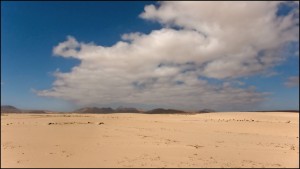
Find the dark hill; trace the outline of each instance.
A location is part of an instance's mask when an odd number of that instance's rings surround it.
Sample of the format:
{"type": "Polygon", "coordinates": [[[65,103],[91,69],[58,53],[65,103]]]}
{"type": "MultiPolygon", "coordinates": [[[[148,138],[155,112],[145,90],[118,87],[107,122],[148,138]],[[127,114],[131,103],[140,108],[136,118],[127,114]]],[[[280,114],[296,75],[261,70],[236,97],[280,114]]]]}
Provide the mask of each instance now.
{"type": "Polygon", "coordinates": [[[138,113],[142,111],[139,111],[139,110],[135,108],[133,108],[121,107],[123,106],[119,107],[114,111],[117,113],[138,113]]]}
{"type": "Polygon", "coordinates": [[[113,113],[114,111],[113,109],[109,107],[107,108],[90,107],[89,107],[84,108],[78,109],[73,112],[78,113],[113,113]]]}
{"type": "Polygon", "coordinates": [[[13,106],[8,105],[5,105],[1,106],[1,113],[22,113],[22,111],[17,108],[13,106]]]}
{"type": "Polygon", "coordinates": [[[157,108],[159,109],[155,109],[145,112],[147,114],[186,114],[186,112],[179,110],[171,109],[167,109],[157,108]]]}
{"type": "Polygon", "coordinates": [[[44,114],[48,113],[42,110],[27,110],[22,112],[25,112],[23,113],[36,114],[44,114]]]}
{"type": "Polygon", "coordinates": [[[209,109],[203,109],[197,112],[200,113],[208,113],[217,112],[215,110],[209,109]]]}

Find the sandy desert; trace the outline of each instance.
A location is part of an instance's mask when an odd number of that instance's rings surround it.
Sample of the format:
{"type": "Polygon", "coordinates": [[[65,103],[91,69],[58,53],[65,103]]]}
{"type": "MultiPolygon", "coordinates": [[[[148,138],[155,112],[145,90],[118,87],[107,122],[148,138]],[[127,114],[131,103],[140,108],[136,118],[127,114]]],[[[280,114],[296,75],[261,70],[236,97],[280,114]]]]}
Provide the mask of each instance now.
{"type": "Polygon", "coordinates": [[[274,167],[278,168],[291,167],[299,168],[299,113],[275,112],[223,112],[191,115],[169,114],[134,114],[128,113],[106,114],[1,114],[1,167],[106,167],[158,167],[162,168],[173,167],[222,167],[226,168],[239,167],[274,167]]]}

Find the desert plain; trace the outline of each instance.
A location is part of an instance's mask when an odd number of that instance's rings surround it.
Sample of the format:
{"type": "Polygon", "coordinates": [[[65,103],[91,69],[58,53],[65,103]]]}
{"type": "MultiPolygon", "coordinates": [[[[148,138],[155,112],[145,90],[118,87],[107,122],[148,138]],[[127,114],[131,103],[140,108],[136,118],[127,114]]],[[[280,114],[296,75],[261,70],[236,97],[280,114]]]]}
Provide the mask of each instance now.
{"type": "Polygon", "coordinates": [[[190,115],[174,114],[140,114],[126,113],[104,114],[1,114],[1,167],[35,167],[39,168],[48,167],[95,167],[99,168],[106,167],[153,167],[157,168],[180,167],[214,167],[235,168],[252,167],[256,168],[263,167],[281,168],[290,167],[299,168],[299,113],[275,112],[222,112],[190,115]]]}

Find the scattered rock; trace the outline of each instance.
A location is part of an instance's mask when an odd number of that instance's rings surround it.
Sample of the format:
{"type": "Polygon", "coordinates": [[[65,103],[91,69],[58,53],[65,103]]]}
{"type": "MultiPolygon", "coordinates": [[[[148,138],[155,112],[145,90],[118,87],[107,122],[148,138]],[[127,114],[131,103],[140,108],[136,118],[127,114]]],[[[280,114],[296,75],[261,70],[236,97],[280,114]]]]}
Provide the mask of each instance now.
{"type": "Polygon", "coordinates": [[[97,125],[101,125],[105,123],[104,122],[101,122],[97,125]]]}

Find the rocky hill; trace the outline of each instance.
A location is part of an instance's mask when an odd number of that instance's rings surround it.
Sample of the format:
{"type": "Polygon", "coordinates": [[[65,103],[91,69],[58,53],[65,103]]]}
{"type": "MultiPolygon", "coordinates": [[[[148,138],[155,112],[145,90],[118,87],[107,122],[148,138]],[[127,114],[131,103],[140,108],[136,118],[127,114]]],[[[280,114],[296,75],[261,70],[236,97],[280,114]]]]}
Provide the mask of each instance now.
{"type": "Polygon", "coordinates": [[[159,108],[155,109],[145,112],[147,114],[185,114],[188,113],[180,110],[170,109],[166,109],[159,108]]]}
{"type": "Polygon", "coordinates": [[[25,110],[22,112],[30,114],[44,114],[48,112],[41,110],[25,110]]]}
{"type": "Polygon", "coordinates": [[[141,111],[135,108],[130,108],[119,106],[121,107],[119,107],[114,111],[117,113],[140,113],[141,111]]]}
{"type": "Polygon", "coordinates": [[[111,108],[109,107],[107,108],[90,107],[86,107],[84,108],[78,109],[73,112],[78,113],[111,113],[116,112],[111,108]]]}
{"type": "Polygon", "coordinates": [[[8,105],[5,105],[1,106],[1,113],[22,113],[22,110],[19,109],[13,106],[8,105]]]}
{"type": "Polygon", "coordinates": [[[197,112],[200,113],[212,113],[217,111],[210,109],[203,109],[197,112]]]}

